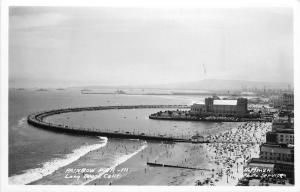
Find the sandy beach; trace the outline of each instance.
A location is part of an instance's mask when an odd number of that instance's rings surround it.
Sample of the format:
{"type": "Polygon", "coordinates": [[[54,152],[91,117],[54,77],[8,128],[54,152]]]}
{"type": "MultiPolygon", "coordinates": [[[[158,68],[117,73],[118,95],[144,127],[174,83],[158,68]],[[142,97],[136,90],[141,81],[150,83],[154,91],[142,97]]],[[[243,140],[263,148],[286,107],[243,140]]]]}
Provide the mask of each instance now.
{"type": "Polygon", "coordinates": [[[89,183],[93,185],[97,184],[126,185],[177,185],[181,184],[191,185],[191,180],[186,178],[193,178],[198,172],[200,175],[205,174],[211,174],[206,171],[198,171],[193,170],[176,168],[158,167],[151,167],[147,166],[146,162],[153,162],[174,165],[196,167],[203,168],[207,168],[208,164],[207,165],[208,156],[198,154],[205,154],[204,144],[179,143],[175,144],[148,143],[148,147],[141,152],[130,159],[124,163],[115,168],[118,169],[129,168],[129,172],[126,176],[116,179],[104,180],[106,179],[99,179],[89,183]]]}
{"type": "Polygon", "coordinates": [[[102,184],[121,185],[195,185],[199,181],[208,185],[236,185],[238,181],[242,176],[243,167],[248,159],[252,157],[258,157],[259,153],[259,144],[265,141],[265,133],[272,128],[270,123],[264,123],[250,122],[240,124],[230,130],[226,130],[223,132],[209,137],[217,141],[236,142],[252,142],[257,144],[218,143],[210,144],[202,144],[180,143],[174,144],[148,143],[148,147],[141,152],[124,163],[118,166],[116,169],[129,168],[130,172],[126,176],[116,179],[107,180],[99,179],[89,183],[92,185],[102,184]],[[207,171],[193,170],[178,168],[156,167],[150,167],[146,165],[147,161],[165,164],[212,169],[215,171],[207,171]],[[228,183],[227,180],[227,174],[228,172],[228,183]]]}
{"type": "Polygon", "coordinates": [[[98,185],[197,185],[236,185],[238,181],[242,176],[243,167],[248,159],[252,157],[258,157],[259,153],[259,144],[265,141],[265,134],[271,127],[270,123],[249,122],[247,123],[238,123],[233,126],[222,131],[223,126],[221,125],[211,132],[208,138],[216,143],[203,144],[179,143],[148,142],[137,140],[128,140],[108,139],[106,146],[90,152],[78,160],[31,184],[47,184],[98,185]],[[189,167],[210,169],[211,171],[164,167],[152,167],[147,165],[147,162],[151,162],[189,167]],[[78,169],[78,173],[73,171],[78,169]],[[245,144],[238,144],[242,142],[245,144]]]}

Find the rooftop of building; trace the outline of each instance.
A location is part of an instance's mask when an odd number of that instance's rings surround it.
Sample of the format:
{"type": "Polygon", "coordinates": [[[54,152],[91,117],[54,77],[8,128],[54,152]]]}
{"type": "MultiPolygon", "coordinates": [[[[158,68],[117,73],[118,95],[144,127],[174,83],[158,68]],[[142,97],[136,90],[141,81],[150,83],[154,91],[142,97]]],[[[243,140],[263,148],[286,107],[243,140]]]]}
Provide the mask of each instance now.
{"type": "Polygon", "coordinates": [[[294,129],[292,128],[272,128],[272,132],[279,133],[285,133],[294,134],[294,129]]]}
{"type": "Polygon", "coordinates": [[[278,134],[276,133],[281,134],[294,134],[294,129],[277,129],[274,131],[270,131],[267,133],[273,133],[276,134],[274,133],[278,134]]]}
{"type": "Polygon", "coordinates": [[[275,160],[269,160],[258,158],[253,158],[249,160],[248,163],[248,164],[251,163],[262,163],[273,164],[284,165],[288,165],[293,166],[294,164],[294,162],[281,161],[275,160]]]}
{"type": "Polygon", "coordinates": [[[285,123],[294,122],[294,118],[282,117],[277,117],[273,119],[273,123],[278,124],[276,123],[282,124],[280,123],[285,123]]]}
{"type": "MultiPolygon", "coordinates": [[[[287,182],[286,182],[283,184],[273,183],[269,182],[268,181],[267,186],[293,186],[293,184],[291,184],[287,182]]],[[[250,180],[249,181],[249,186],[260,186],[260,179],[252,179],[250,180]]]]}
{"type": "Polygon", "coordinates": [[[272,168],[273,169],[275,165],[274,163],[266,162],[249,162],[247,166],[252,167],[259,167],[272,168]]]}
{"type": "Polygon", "coordinates": [[[286,92],[281,95],[283,96],[292,96],[293,98],[294,94],[293,92],[286,92]]]}
{"type": "Polygon", "coordinates": [[[285,154],[289,154],[294,153],[294,145],[284,144],[276,145],[278,144],[272,143],[265,143],[261,145],[260,150],[262,152],[279,153],[285,154]]]}
{"type": "MultiPolygon", "coordinates": [[[[213,100],[213,105],[237,105],[237,100],[213,100]]],[[[200,101],[199,102],[195,102],[194,104],[199,105],[205,105],[205,103],[200,101]]]]}
{"type": "Polygon", "coordinates": [[[215,105],[237,105],[237,100],[214,100],[213,103],[215,105]]]}

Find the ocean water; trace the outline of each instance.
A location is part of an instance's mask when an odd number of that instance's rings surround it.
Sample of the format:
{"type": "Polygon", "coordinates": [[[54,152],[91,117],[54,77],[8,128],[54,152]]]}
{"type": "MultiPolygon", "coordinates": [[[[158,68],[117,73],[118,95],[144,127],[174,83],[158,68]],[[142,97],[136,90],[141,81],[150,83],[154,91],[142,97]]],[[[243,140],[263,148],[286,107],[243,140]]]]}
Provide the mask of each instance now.
{"type": "MultiPolygon", "coordinates": [[[[74,89],[66,90],[50,90],[46,91],[24,90],[17,90],[11,89],[9,92],[9,180],[11,184],[28,184],[37,181],[41,181],[46,177],[83,157],[91,151],[99,149],[114,142],[114,146],[119,140],[111,140],[100,136],[98,137],[76,136],[48,131],[36,128],[27,124],[26,117],[30,114],[39,111],[70,107],[78,107],[104,105],[123,105],[156,104],[191,104],[195,101],[200,100],[204,98],[173,96],[130,95],[106,94],[81,94],[79,90],[74,89]]],[[[158,121],[148,119],[148,115],[162,109],[137,109],[133,110],[112,110],[70,113],[52,116],[46,119],[50,122],[63,123],[75,126],[93,127],[98,129],[115,130],[124,130],[132,132],[150,132],[156,134],[168,134],[172,133],[178,135],[191,135],[198,131],[212,130],[216,127],[221,126],[225,126],[218,123],[188,122],[166,121],[158,121]]],[[[116,155],[105,163],[112,167],[122,163],[143,149],[147,145],[141,145],[141,147],[132,151],[128,154],[122,153],[116,155]]],[[[142,141],[130,141],[140,143],[142,141]]],[[[78,184],[85,184],[83,181],[78,184]]]]}

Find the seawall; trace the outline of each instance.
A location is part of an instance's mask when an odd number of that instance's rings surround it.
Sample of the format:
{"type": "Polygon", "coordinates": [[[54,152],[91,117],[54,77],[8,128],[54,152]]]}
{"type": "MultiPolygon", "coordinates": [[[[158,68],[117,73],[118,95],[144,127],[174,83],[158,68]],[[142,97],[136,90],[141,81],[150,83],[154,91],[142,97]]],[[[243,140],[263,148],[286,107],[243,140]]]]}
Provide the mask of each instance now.
{"type": "Polygon", "coordinates": [[[266,120],[265,119],[253,118],[229,118],[217,119],[219,118],[213,119],[197,118],[179,117],[169,117],[150,115],[149,117],[150,119],[159,120],[166,120],[183,121],[200,121],[217,122],[254,122],[252,121],[261,122],[270,122],[266,120]]]}
{"type": "Polygon", "coordinates": [[[64,113],[74,112],[89,111],[103,110],[122,109],[132,109],[155,108],[191,108],[187,105],[136,105],[130,106],[101,106],[91,107],[71,108],[59,109],[40,112],[32,114],[27,117],[27,121],[30,125],[52,131],[68,133],[78,135],[102,136],[117,138],[135,139],[150,140],[163,141],[186,142],[191,142],[185,139],[173,137],[163,136],[162,135],[158,136],[139,134],[120,132],[115,131],[113,132],[102,131],[97,129],[80,127],[81,128],[64,125],[45,122],[44,118],[54,115],[64,113]]]}

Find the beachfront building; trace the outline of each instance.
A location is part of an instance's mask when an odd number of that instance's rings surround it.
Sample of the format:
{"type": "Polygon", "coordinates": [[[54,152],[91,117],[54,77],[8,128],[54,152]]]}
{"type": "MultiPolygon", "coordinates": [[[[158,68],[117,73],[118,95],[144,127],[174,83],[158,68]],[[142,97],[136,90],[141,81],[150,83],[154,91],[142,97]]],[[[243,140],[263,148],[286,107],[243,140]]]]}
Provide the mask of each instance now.
{"type": "Polygon", "coordinates": [[[250,177],[249,179],[251,179],[251,174],[247,173],[249,169],[262,169],[271,171],[267,174],[271,176],[274,174],[276,179],[281,179],[277,176],[282,175],[284,175],[284,178],[290,178],[293,183],[294,173],[294,149],[293,145],[283,146],[278,144],[274,144],[266,143],[260,146],[260,153],[259,158],[253,158],[248,161],[246,166],[244,168],[244,174],[248,174],[250,177]]]}
{"type": "Polygon", "coordinates": [[[283,146],[277,144],[273,144],[265,143],[260,146],[260,156],[259,154],[260,159],[267,160],[271,160],[270,162],[276,163],[285,162],[294,162],[294,147],[293,145],[283,146]]]}
{"type": "Polygon", "coordinates": [[[205,104],[195,103],[191,106],[191,111],[189,111],[193,114],[200,114],[207,115],[211,114],[216,115],[229,115],[246,114],[248,113],[247,106],[248,102],[246,98],[239,98],[236,100],[222,100],[211,98],[205,98],[205,104]]]}
{"type": "MultiPolygon", "coordinates": [[[[272,131],[266,133],[266,143],[260,144],[260,151],[259,158],[253,158],[248,161],[246,167],[245,165],[245,170],[249,170],[250,167],[256,166],[262,168],[268,168],[273,167],[273,173],[276,175],[280,174],[284,174],[288,178],[290,183],[294,183],[294,116],[293,109],[289,110],[285,109],[286,110],[281,110],[273,120],[272,125],[272,131]]],[[[280,178],[271,178],[276,181],[280,181],[280,178]]]]}
{"type": "Polygon", "coordinates": [[[272,130],[266,134],[266,142],[260,146],[260,152],[259,159],[255,161],[260,161],[266,163],[274,164],[276,169],[275,173],[281,174],[285,174],[289,178],[294,178],[294,125],[292,112],[283,111],[279,113],[278,117],[273,120],[272,126],[272,130]]]}
{"type": "Polygon", "coordinates": [[[280,131],[276,132],[270,131],[272,132],[267,132],[266,137],[266,139],[267,143],[271,143],[284,144],[290,144],[294,145],[294,131],[292,130],[287,130],[285,131],[280,131]]]}
{"type": "Polygon", "coordinates": [[[294,108],[294,94],[292,93],[283,93],[283,94],[276,98],[273,98],[273,103],[275,108],[279,108],[284,109],[293,110],[294,108]]]}
{"type": "Polygon", "coordinates": [[[294,130],[294,118],[289,116],[279,117],[281,116],[274,118],[273,122],[272,123],[272,131],[274,132],[290,130],[290,131],[294,130]]]}
{"type": "MultiPolygon", "coordinates": [[[[281,110],[278,114],[274,119],[272,123],[272,131],[266,133],[266,143],[260,144],[260,151],[259,158],[254,158],[250,160],[245,168],[246,169],[255,165],[259,167],[269,168],[273,166],[273,173],[277,174],[284,174],[290,181],[290,183],[294,183],[294,116],[292,110],[281,110]]],[[[272,178],[274,179],[278,181],[278,178],[272,178]]]]}

